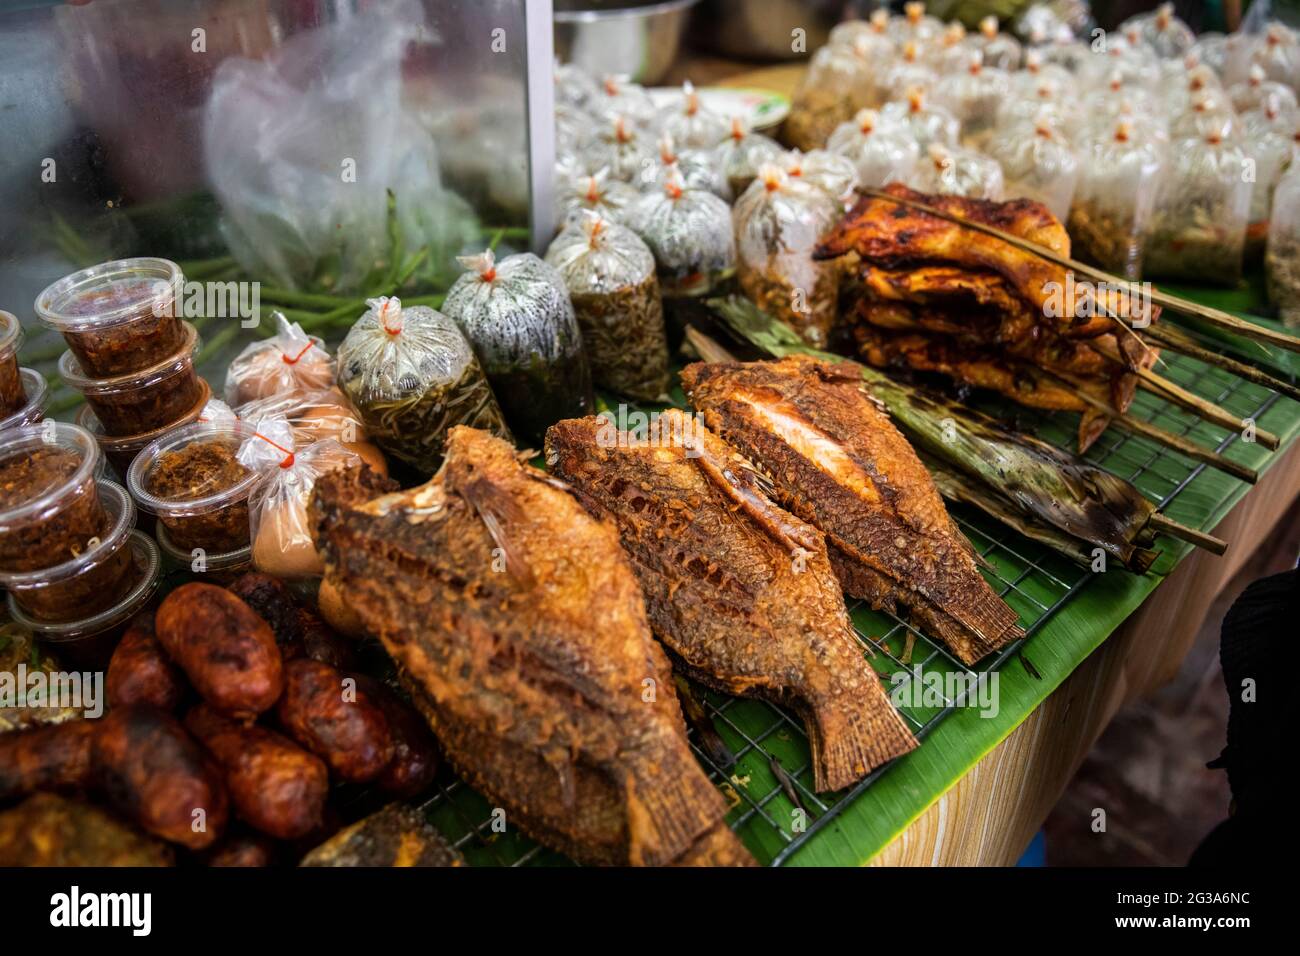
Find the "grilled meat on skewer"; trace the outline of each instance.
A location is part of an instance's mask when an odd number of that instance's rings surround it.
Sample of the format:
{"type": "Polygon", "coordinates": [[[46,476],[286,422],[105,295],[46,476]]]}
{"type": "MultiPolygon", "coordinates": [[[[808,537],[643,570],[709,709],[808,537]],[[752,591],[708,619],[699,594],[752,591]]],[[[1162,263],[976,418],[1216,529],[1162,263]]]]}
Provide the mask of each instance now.
{"type": "MultiPolygon", "coordinates": [[[[689,852],[724,819],[725,800],[704,774],[689,750],[667,660],[650,633],[641,593],[611,524],[592,519],[562,482],[519,462],[512,447],[482,431],[457,426],[449,432],[446,463],[437,477],[419,488],[370,500],[354,468],[329,474],[317,483],[311,510],[318,543],[326,556],[327,576],[370,632],[380,638],[404,671],[416,705],[428,719],[450,762],[482,793],[506,810],[507,822],[584,863],[668,865],[689,852]]],[[[737,844],[718,845],[736,859],[748,857],[737,844]]]]}
{"type": "Polygon", "coordinates": [[[652,629],[691,678],[730,694],[759,697],[790,706],[805,721],[812,749],[816,790],[836,790],[851,785],[875,767],[916,747],[915,739],[890,705],[853,632],[821,533],[771,502],[751,465],[687,415],[673,408],[660,415],[651,439],[614,431],[612,424],[596,418],[565,420],[551,427],[546,438],[547,465],[613,517],[644,592],[652,629]]]}
{"type": "Polygon", "coordinates": [[[835,366],[799,355],[772,362],[695,364],[682,371],[683,384],[692,404],[703,413],[707,426],[768,472],[783,506],[824,532],[844,591],[891,611],[905,604],[919,623],[946,643],[963,662],[972,663],[1023,635],[1014,611],[999,598],[979,574],[970,546],[950,519],[931,479],[913,450],[863,388],[859,367],[850,362],[835,366]]]}

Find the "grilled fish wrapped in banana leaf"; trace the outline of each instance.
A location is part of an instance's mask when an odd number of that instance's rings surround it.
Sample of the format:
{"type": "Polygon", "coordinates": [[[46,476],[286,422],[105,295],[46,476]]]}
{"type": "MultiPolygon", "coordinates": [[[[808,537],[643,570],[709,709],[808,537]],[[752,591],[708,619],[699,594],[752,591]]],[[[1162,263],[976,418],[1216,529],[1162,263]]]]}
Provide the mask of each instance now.
{"type": "Polygon", "coordinates": [[[875,767],[916,747],[916,741],[890,704],[853,633],[822,533],[775,505],[765,489],[767,482],[736,452],[685,413],[670,408],[658,418],[650,435],[618,432],[610,421],[594,417],[561,421],[549,429],[546,440],[547,467],[588,496],[615,521],[646,598],[651,628],[691,678],[721,691],[788,704],[806,724],[812,749],[815,787],[820,791],[846,788],[875,767]]]}
{"type": "Polygon", "coordinates": [[[1024,635],[1015,612],[999,598],[978,571],[971,547],[947,514],[935,485],[912,449],[867,391],[856,363],[834,365],[804,356],[792,356],[775,362],[692,364],[681,373],[686,393],[709,427],[766,471],[783,506],[826,533],[832,560],[846,593],[867,599],[873,606],[894,611],[904,604],[920,624],[950,647],[959,659],[970,664],[1024,635]]]}
{"type": "Polygon", "coordinates": [[[726,802],[697,764],[689,748],[666,657],[650,634],[641,593],[612,525],[591,518],[564,483],[520,463],[512,446],[481,431],[457,426],[449,432],[446,464],[435,479],[415,489],[370,500],[353,469],[334,472],[319,481],[311,507],[318,545],[326,556],[326,576],[369,632],[378,637],[406,674],[416,704],[428,719],[450,762],[477,789],[506,810],[507,822],[584,863],[660,865],[691,855],[702,840],[736,860],[748,857],[737,844],[714,843],[726,802]]]}

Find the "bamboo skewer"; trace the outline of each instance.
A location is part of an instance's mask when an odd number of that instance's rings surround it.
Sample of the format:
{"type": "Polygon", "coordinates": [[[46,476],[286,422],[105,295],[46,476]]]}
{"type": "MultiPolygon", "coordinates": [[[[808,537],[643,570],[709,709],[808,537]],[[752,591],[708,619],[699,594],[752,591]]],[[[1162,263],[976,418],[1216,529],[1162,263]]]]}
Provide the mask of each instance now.
{"type": "MultiPolygon", "coordinates": [[[[1141,368],[1137,370],[1139,383],[1149,391],[1195,413],[1207,422],[1232,431],[1242,431],[1245,427],[1245,422],[1221,407],[1168,380],[1149,369],[1141,368]]],[[[1254,429],[1257,443],[1271,451],[1280,448],[1280,439],[1272,433],[1258,428],[1254,429]]],[[[1114,361],[1119,361],[1114,351],[1094,342],[1092,347],[1102,355],[1114,361]]]]}
{"type": "Polygon", "coordinates": [[[1300,402],[1300,387],[1282,380],[1246,362],[1213,351],[1198,344],[1180,330],[1154,324],[1141,330],[1141,334],[1174,351],[1222,369],[1255,384],[1263,386],[1300,402]]]}
{"type": "Polygon", "coordinates": [[[1258,483],[1258,471],[1233,461],[1218,453],[1204,448],[1189,440],[1122,412],[1109,403],[1100,400],[1088,394],[1068,379],[1043,370],[1045,375],[1075,389],[1075,394],[1085,402],[1133,433],[1156,442],[1218,469],[1249,484],[1258,483]]]}
{"type": "MultiPolygon", "coordinates": [[[[1119,277],[1077,261],[1003,230],[948,213],[942,210],[874,188],[860,188],[860,192],[873,197],[896,203],[975,230],[999,239],[1017,248],[1097,281],[1119,286],[1128,286],[1132,283],[1119,277]]],[[[1300,353],[1300,338],[1276,332],[1250,323],[1228,313],[1202,305],[1153,289],[1151,293],[1152,301],[1166,308],[1195,317],[1248,338],[1300,353]]],[[[1119,324],[1132,333],[1132,329],[1117,316],[1111,315],[1119,324]]]]}
{"type": "Polygon", "coordinates": [[[1154,529],[1220,556],[1226,552],[1227,543],[1221,539],[1209,534],[1175,522],[1163,513],[1156,511],[1151,514],[1148,523],[1154,529]]]}

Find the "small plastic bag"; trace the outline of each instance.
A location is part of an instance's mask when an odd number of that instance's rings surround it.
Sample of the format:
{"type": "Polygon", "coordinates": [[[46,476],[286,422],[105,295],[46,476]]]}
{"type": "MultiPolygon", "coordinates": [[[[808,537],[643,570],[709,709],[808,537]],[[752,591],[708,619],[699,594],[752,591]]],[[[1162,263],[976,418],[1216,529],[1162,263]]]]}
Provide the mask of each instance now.
{"type": "Polygon", "coordinates": [[[239,420],[238,416],[228,403],[215,397],[209,399],[200,413],[198,420],[200,422],[214,424],[233,424],[239,420]]]}
{"type": "Polygon", "coordinates": [[[595,169],[607,169],[610,178],[635,185],[638,178],[648,166],[654,164],[655,154],[648,140],[648,134],[638,128],[621,115],[616,115],[597,131],[597,136],[590,148],[595,169]]]}
{"type": "MultiPolygon", "coordinates": [[[[479,357],[509,423],[524,440],[540,442],[548,426],[559,420],[593,414],[594,404],[590,373],[574,311],[566,287],[557,272],[532,253],[517,253],[498,262],[490,249],[477,256],[457,257],[465,270],[448,291],[443,308],[465,334],[479,357]]],[[[629,207],[629,217],[638,205],[629,207]]]]}
{"type": "Polygon", "coordinates": [[[948,25],[936,44],[924,53],[925,61],[940,75],[960,71],[965,65],[972,47],[967,43],[967,35],[964,25],[959,21],[954,21],[948,25]]]}
{"type": "Polygon", "coordinates": [[[706,295],[734,271],[737,258],[729,205],[708,191],[687,189],[679,175],[670,175],[663,187],[643,194],[629,209],[625,223],[648,245],[655,258],[662,294],[665,299],[706,295]]]}
{"type": "Polygon", "coordinates": [[[1008,96],[1010,87],[1009,75],[1001,69],[985,66],[980,51],[970,53],[965,71],[944,76],[935,87],[933,95],[936,102],[948,108],[958,119],[961,124],[963,142],[980,143],[993,128],[999,109],[1008,96]]]}
{"type": "Polygon", "coordinates": [[[787,176],[778,165],[764,165],[757,179],[738,200],[733,210],[737,255],[737,277],[741,288],[760,308],[792,325],[812,346],[825,347],[835,319],[838,294],[838,267],[836,263],[813,260],[813,249],[839,218],[840,206],[823,191],[787,176]]]}
{"type": "Polygon", "coordinates": [[[867,20],[844,20],[830,30],[828,45],[854,51],[856,55],[868,63],[886,61],[893,57],[894,45],[888,34],[889,15],[887,9],[876,9],[867,20]]]}
{"type": "Polygon", "coordinates": [[[960,134],[960,123],[948,109],[927,102],[927,93],[920,87],[913,87],[908,91],[906,101],[886,104],[879,113],[887,120],[905,120],[919,147],[924,151],[932,142],[947,146],[958,146],[960,134]]]}
{"type": "MultiPolygon", "coordinates": [[[[992,138],[1007,136],[1008,131],[1021,126],[1025,123],[1036,123],[1045,115],[1049,115],[1054,126],[1064,128],[1072,119],[1073,108],[1068,108],[1064,102],[1062,86],[1050,76],[1040,76],[1036,82],[1027,86],[1014,84],[1008,97],[999,109],[992,138]]],[[[1028,74],[1015,74],[1022,77],[1028,74]]]]}
{"type": "Polygon", "coordinates": [[[243,466],[261,477],[251,493],[248,502],[253,565],[258,571],[282,578],[308,578],[323,574],[324,562],[315,545],[308,516],[308,508],[316,480],[323,474],[359,462],[360,458],[335,441],[326,440],[299,447],[294,441],[292,429],[284,419],[271,417],[249,422],[257,433],[242,443],[236,457],[243,466]]]}
{"type": "Polygon", "coordinates": [[[693,149],[711,149],[723,141],[729,133],[729,126],[725,119],[702,105],[699,96],[692,83],[688,79],[683,85],[680,99],[661,110],[658,118],[660,130],[684,148],[693,149]]]}
{"type": "Polygon", "coordinates": [[[1152,276],[1236,284],[1242,273],[1244,243],[1250,206],[1252,184],[1243,176],[1246,154],[1238,144],[1226,141],[1213,127],[1203,138],[1190,138],[1174,141],[1153,212],[1147,244],[1145,273],[1152,276]]]}
{"type": "Polygon", "coordinates": [[[988,154],[1000,163],[1005,181],[1005,195],[1009,198],[1027,198],[1043,203],[1059,221],[1065,222],[1068,217],[1079,174],[1079,161],[1073,149],[1059,131],[1050,112],[1043,112],[1036,122],[1007,130],[992,139],[988,147],[988,154]]]}
{"type": "Polygon", "coordinates": [[[832,135],[827,145],[828,150],[843,156],[854,164],[857,174],[857,185],[867,187],[879,187],[891,182],[904,182],[911,175],[920,156],[920,149],[908,125],[902,122],[885,120],[874,110],[861,110],[850,123],[842,124],[832,135]]]}
{"type": "Polygon", "coordinates": [[[630,184],[610,178],[607,170],[603,169],[593,174],[558,181],[556,192],[556,222],[563,227],[586,211],[594,211],[615,221],[621,221],[628,207],[639,195],[638,190],[630,184]]]}
{"type": "Polygon", "coordinates": [[[1169,127],[1169,137],[1172,142],[1192,138],[1202,138],[1212,132],[1216,132],[1222,140],[1236,138],[1241,132],[1241,127],[1236,113],[1219,91],[1207,91],[1195,96],[1186,111],[1174,118],[1169,127]]]}
{"type": "Polygon", "coordinates": [[[841,155],[822,149],[805,152],[794,150],[780,155],[777,163],[791,179],[800,180],[822,191],[843,209],[853,201],[857,182],[857,172],[853,162],[841,155]]]}
{"type": "Polygon", "coordinates": [[[887,29],[894,41],[900,44],[910,42],[927,43],[940,36],[944,29],[943,21],[926,14],[926,4],[917,0],[911,0],[904,4],[904,12],[902,16],[895,16],[890,18],[887,29]]]}
{"type": "Polygon", "coordinates": [[[645,166],[636,182],[639,189],[643,191],[663,188],[670,175],[676,173],[688,189],[703,189],[729,201],[730,195],[714,151],[701,149],[679,149],[671,134],[665,133],[660,139],[657,161],[653,161],[645,166]]]}
{"type": "Polygon", "coordinates": [[[1209,67],[1222,79],[1225,74],[1229,50],[1229,37],[1217,32],[1205,32],[1200,34],[1187,56],[1192,58],[1194,65],[1205,65],[1209,67]]]}
{"type": "Polygon", "coordinates": [[[457,325],[443,313],[425,306],[403,308],[399,298],[370,299],[370,308],[353,326],[339,348],[339,386],[365,426],[369,437],[384,451],[429,476],[441,466],[446,433],[452,426],[460,424],[483,429],[511,441],[502,412],[475,354],[457,325]]]}
{"type": "Polygon", "coordinates": [[[1248,111],[1241,116],[1242,137],[1241,141],[1247,156],[1253,161],[1252,177],[1253,185],[1246,244],[1247,261],[1257,262],[1265,246],[1274,191],[1288,164],[1293,163],[1292,154],[1300,140],[1296,138],[1298,130],[1295,112],[1284,112],[1282,99],[1271,95],[1259,108],[1248,111]]]}
{"type": "Polygon", "coordinates": [[[769,137],[750,131],[741,117],[734,117],[731,123],[731,133],[714,151],[714,162],[728,191],[720,197],[730,200],[740,196],[757,176],[758,170],[763,164],[773,161],[781,152],[781,147],[769,137]]]}
{"type": "Polygon", "coordinates": [[[1012,74],[1012,85],[1025,89],[1036,89],[1039,83],[1045,81],[1053,84],[1060,90],[1066,90],[1072,82],[1072,74],[1059,65],[1045,62],[1042,51],[1038,49],[1028,49],[1024,55],[1024,69],[1012,74]]]}
{"type": "Polygon", "coordinates": [[[1119,120],[1110,133],[1081,144],[1079,177],[1069,215],[1067,228],[1075,257],[1129,280],[1136,281],[1141,277],[1146,236],[1164,162],[1164,155],[1160,145],[1151,139],[1137,136],[1130,122],[1119,120]]]}
{"type": "Polygon", "coordinates": [[[572,223],[550,244],[544,260],[558,272],[570,294],[595,384],[639,400],[661,400],[671,388],[663,311],[654,258],[646,244],[631,230],[589,211],[572,223]]]}
{"type": "Polygon", "coordinates": [[[792,100],[790,112],[782,128],[782,140],[793,148],[809,149],[822,147],[835,127],[852,116],[856,109],[869,105],[875,95],[875,85],[869,62],[853,50],[831,45],[820,48],[814,53],[792,100]]]}
{"type": "Polygon", "coordinates": [[[999,163],[994,159],[977,151],[960,147],[949,147],[934,143],[927,149],[927,156],[921,159],[909,185],[922,193],[964,196],[971,198],[1001,201],[1004,195],[1004,178],[999,163]]]}
{"type": "Polygon", "coordinates": [[[1137,30],[1143,42],[1148,43],[1158,56],[1165,58],[1178,58],[1187,53],[1195,43],[1195,34],[1185,23],[1174,15],[1174,4],[1165,2],[1154,11],[1133,17],[1121,24],[1121,32],[1126,32],[1132,28],[1137,30]]]}
{"type": "Polygon", "coordinates": [[[553,71],[555,86],[555,100],[557,111],[562,105],[585,111],[591,111],[601,92],[595,79],[578,66],[556,62],[553,71]]]}
{"type": "Polygon", "coordinates": [[[1297,95],[1288,85],[1268,80],[1262,66],[1253,63],[1246,81],[1232,86],[1228,93],[1233,108],[1240,114],[1262,107],[1268,99],[1276,99],[1281,110],[1294,112],[1297,107],[1297,95]]]}
{"type": "Polygon", "coordinates": [[[274,316],[278,331],[270,338],[251,343],[242,350],[228,366],[224,389],[226,401],[233,406],[298,388],[316,390],[329,387],[335,380],[335,363],[320,339],[306,334],[298,323],[290,323],[282,313],[276,312],[274,316]]]}
{"type": "Polygon", "coordinates": [[[907,43],[902,48],[899,55],[888,67],[880,79],[879,84],[881,98],[886,101],[898,100],[906,96],[909,90],[918,89],[928,92],[933,91],[941,79],[940,74],[924,60],[916,43],[907,43]]]}
{"type": "Polygon", "coordinates": [[[978,32],[967,38],[968,47],[980,51],[985,65],[1008,71],[1015,71],[1021,66],[1022,49],[1018,40],[1012,35],[1000,32],[997,17],[991,15],[983,18],[980,22],[978,32]]]}
{"type": "Polygon", "coordinates": [[[303,447],[317,441],[332,439],[359,456],[375,471],[386,476],[388,472],[386,459],[376,445],[371,443],[362,418],[342,391],[336,386],[325,390],[312,392],[297,390],[254,401],[240,407],[231,414],[246,422],[255,422],[267,418],[282,418],[290,424],[296,446],[303,447]]]}
{"type": "Polygon", "coordinates": [[[1191,109],[1194,101],[1207,94],[1221,93],[1224,87],[1215,73],[1206,66],[1201,65],[1189,70],[1176,72],[1171,82],[1167,83],[1160,91],[1164,109],[1170,117],[1178,117],[1191,109]]]}
{"type": "Polygon", "coordinates": [[[1300,164],[1296,164],[1279,182],[1274,193],[1265,260],[1269,300],[1277,307],[1282,321],[1290,327],[1300,327],[1300,164]]]}
{"type": "Polygon", "coordinates": [[[589,107],[591,114],[602,126],[609,126],[616,117],[622,117],[624,121],[643,130],[650,130],[655,126],[658,111],[648,93],[639,85],[612,75],[604,77],[597,89],[598,95],[589,107]]]}

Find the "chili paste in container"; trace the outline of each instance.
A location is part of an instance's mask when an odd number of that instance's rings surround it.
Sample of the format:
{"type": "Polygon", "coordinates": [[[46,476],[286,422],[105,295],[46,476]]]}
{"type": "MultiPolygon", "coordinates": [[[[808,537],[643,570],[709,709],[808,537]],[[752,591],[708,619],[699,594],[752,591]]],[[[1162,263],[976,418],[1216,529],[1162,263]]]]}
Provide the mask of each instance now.
{"type": "Polygon", "coordinates": [[[558,272],[569,291],[594,379],[599,386],[637,399],[658,400],[666,394],[671,386],[662,303],[652,252],[635,233],[590,211],[578,223],[571,224],[551,243],[544,260],[558,272]]]}
{"type": "Polygon", "coordinates": [[[145,447],[168,431],[198,421],[212,399],[210,389],[205,379],[199,378],[200,397],[193,407],[177,420],[155,429],[133,435],[111,436],[106,434],[90,405],[83,405],[76,416],[77,424],[92,434],[106,459],[124,481],[135,456],[145,447]]]}
{"type": "Polygon", "coordinates": [[[458,261],[468,269],[451,287],[444,302],[445,312],[460,326],[479,357],[509,423],[525,440],[540,441],[549,425],[561,419],[591,415],[595,407],[590,375],[575,313],[563,281],[553,268],[531,253],[519,253],[497,262],[490,249],[479,256],[461,257],[458,261]]]}
{"type": "Polygon", "coordinates": [[[252,434],[248,426],[197,422],[169,432],[142,449],[133,462],[126,477],[129,490],[141,509],[158,516],[159,523],[166,528],[171,543],[179,549],[223,555],[250,544],[249,498],[257,479],[253,472],[240,463],[237,456],[241,442],[252,434]]]}
{"type": "Polygon", "coordinates": [[[103,535],[110,524],[94,480],[100,451],[91,434],[74,425],[49,422],[14,429],[0,435],[0,572],[26,572],[56,565],[82,554],[90,541],[103,535]]]}
{"type": "Polygon", "coordinates": [[[120,602],[139,578],[128,543],[135,525],[135,509],[125,490],[113,482],[101,480],[96,483],[96,495],[106,518],[101,532],[79,542],[72,556],[59,561],[42,547],[46,566],[19,573],[0,572],[0,582],[9,592],[14,602],[32,619],[50,622],[65,622],[100,613],[120,602]]]}
{"type": "Polygon", "coordinates": [[[182,323],[185,335],[179,350],[146,369],[106,378],[91,377],[70,350],[64,353],[59,362],[60,375],[68,385],[81,393],[108,435],[117,437],[135,435],[173,424],[188,413],[204,395],[201,380],[194,371],[194,355],[199,345],[197,330],[188,323],[182,323]]]}
{"type": "Polygon", "coordinates": [[[11,313],[0,310],[0,418],[11,415],[21,409],[27,402],[24,385],[17,360],[17,355],[22,339],[22,330],[17,318],[11,313]]]}
{"type": "Polygon", "coordinates": [[[476,355],[455,322],[437,310],[423,306],[404,308],[398,298],[369,299],[370,309],[357,320],[337,351],[338,384],[363,422],[369,438],[385,451],[425,474],[432,474],[441,466],[446,432],[457,423],[482,429],[509,440],[510,434],[496,399],[476,355]]]}
{"type": "Polygon", "coordinates": [[[137,258],[104,263],[72,274],[47,287],[36,299],[35,311],[43,322],[63,334],[79,369],[88,377],[116,376],[153,367],[181,350],[187,337],[175,307],[177,291],[184,285],[180,267],[167,259],[137,258]]]}

